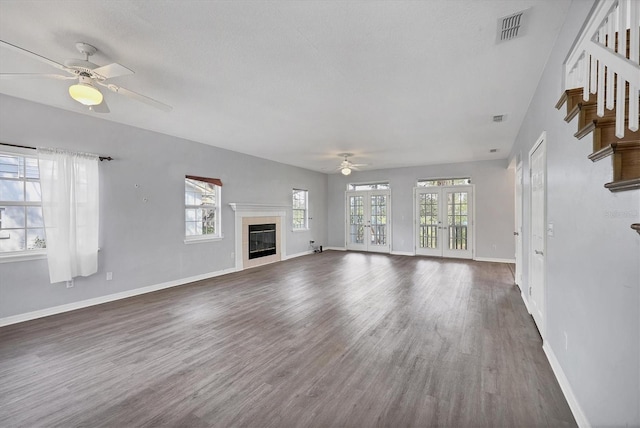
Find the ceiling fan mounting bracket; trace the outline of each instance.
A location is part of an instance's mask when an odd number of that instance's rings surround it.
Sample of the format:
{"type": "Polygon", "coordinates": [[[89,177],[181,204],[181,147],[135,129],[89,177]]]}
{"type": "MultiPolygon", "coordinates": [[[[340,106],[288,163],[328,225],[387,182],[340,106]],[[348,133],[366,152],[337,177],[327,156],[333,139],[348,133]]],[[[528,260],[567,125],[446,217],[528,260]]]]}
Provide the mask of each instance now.
{"type": "Polygon", "coordinates": [[[82,42],[77,42],[75,46],[79,52],[87,56],[91,56],[97,52],[97,48],[89,44],[82,42]]]}
{"type": "Polygon", "coordinates": [[[336,156],[348,158],[349,157],[354,156],[354,154],[352,153],[340,153],[336,156]]]}

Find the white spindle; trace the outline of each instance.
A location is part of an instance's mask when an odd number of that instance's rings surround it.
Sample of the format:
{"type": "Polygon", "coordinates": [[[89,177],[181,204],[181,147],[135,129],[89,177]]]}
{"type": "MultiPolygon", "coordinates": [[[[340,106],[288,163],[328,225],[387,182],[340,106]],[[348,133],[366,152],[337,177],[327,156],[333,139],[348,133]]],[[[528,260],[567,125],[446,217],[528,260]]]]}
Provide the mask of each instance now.
{"type": "Polygon", "coordinates": [[[617,80],[616,108],[616,136],[620,138],[624,137],[625,129],[625,91],[626,83],[622,76],[617,75],[617,80]]]}
{"type": "MultiPolygon", "coordinates": [[[[613,70],[610,66],[606,66],[606,108],[610,110],[614,109],[614,75],[613,70]]],[[[607,37],[606,46],[610,48],[614,46],[615,32],[614,33],[613,17],[616,13],[612,13],[608,16],[607,23],[607,37]]]]}
{"type": "Polygon", "coordinates": [[[595,94],[597,91],[597,61],[594,56],[590,56],[590,69],[589,73],[590,77],[590,93],[595,94]]]}
{"type": "Polygon", "coordinates": [[[582,85],[583,89],[583,100],[588,102],[589,96],[589,85],[590,81],[589,76],[589,57],[587,53],[585,53],[580,61],[580,81],[582,85]]]}
{"type": "Polygon", "coordinates": [[[640,64],[639,60],[639,56],[640,22],[640,2],[636,0],[630,2],[629,8],[630,34],[630,60],[635,64],[640,64]]]}
{"type": "Polygon", "coordinates": [[[629,120],[628,127],[632,132],[638,131],[639,127],[640,114],[639,110],[640,104],[640,100],[639,87],[634,85],[629,84],[629,95],[630,93],[629,102],[629,120]],[[635,94],[635,96],[632,95],[635,94]]]}
{"type": "Polygon", "coordinates": [[[622,56],[626,58],[627,39],[626,34],[627,10],[627,0],[621,0],[619,3],[617,10],[618,10],[618,19],[617,17],[618,25],[618,47],[617,52],[622,56]]]}
{"type": "MultiPolygon", "coordinates": [[[[601,59],[599,62],[598,60],[597,83],[597,94],[599,95],[597,98],[597,114],[599,117],[603,117],[605,112],[605,100],[603,95],[605,92],[605,68],[604,63],[601,59]]],[[[605,36],[605,32],[604,27],[600,27],[599,32],[599,42],[604,43],[605,36]]]]}
{"type": "MultiPolygon", "coordinates": [[[[640,1],[634,0],[629,2],[630,41],[629,39],[630,55],[630,61],[635,64],[640,64],[639,52],[640,48],[639,44],[640,32],[640,1]]],[[[640,105],[640,95],[638,92],[640,88],[630,82],[629,87],[629,119],[628,128],[632,131],[638,131],[639,127],[640,105]]]]}

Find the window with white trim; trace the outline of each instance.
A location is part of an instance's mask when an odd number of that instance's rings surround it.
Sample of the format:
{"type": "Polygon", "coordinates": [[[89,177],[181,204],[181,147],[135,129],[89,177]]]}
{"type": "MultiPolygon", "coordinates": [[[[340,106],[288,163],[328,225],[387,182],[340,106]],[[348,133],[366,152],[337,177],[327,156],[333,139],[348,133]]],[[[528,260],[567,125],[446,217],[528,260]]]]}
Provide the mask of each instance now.
{"type": "Polygon", "coordinates": [[[185,180],[185,239],[221,238],[221,233],[220,217],[221,182],[216,179],[201,178],[197,179],[192,176],[187,176],[185,180]]]}
{"type": "Polygon", "coordinates": [[[42,253],[46,245],[44,224],[42,212],[38,162],[37,157],[7,152],[0,152],[0,255],[12,255],[42,253]]]}
{"type": "Polygon", "coordinates": [[[381,190],[387,190],[391,188],[388,182],[378,182],[376,183],[350,183],[348,186],[348,190],[355,191],[381,190]]]}
{"type": "Polygon", "coordinates": [[[308,229],[308,191],[300,189],[293,189],[292,194],[292,207],[293,229],[296,230],[301,230],[308,229]]]}
{"type": "Polygon", "coordinates": [[[471,178],[467,177],[463,178],[446,178],[430,179],[418,180],[417,187],[422,187],[445,186],[467,185],[471,184],[471,178]]]}

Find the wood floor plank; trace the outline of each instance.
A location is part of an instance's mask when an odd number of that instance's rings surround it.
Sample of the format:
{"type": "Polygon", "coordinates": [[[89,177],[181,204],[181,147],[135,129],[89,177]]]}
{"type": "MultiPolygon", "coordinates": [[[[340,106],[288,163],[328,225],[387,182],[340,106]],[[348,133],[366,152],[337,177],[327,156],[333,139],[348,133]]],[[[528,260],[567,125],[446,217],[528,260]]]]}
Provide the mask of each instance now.
{"type": "Polygon", "coordinates": [[[328,251],[89,308],[0,328],[0,427],[97,427],[354,426],[484,427],[509,426],[577,426],[543,352],[541,340],[523,304],[509,265],[458,260],[328,251]]]}

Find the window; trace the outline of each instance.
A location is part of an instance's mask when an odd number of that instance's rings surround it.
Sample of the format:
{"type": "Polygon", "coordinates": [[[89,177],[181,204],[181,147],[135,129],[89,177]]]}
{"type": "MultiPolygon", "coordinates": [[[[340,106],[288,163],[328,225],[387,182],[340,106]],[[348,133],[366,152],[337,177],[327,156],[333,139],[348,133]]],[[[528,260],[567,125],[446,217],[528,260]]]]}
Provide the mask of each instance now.
{"type": "Polygon", "coordinates": [[[417,187],[422,187],[443,186],[447,186],[466,185],[471,184],[471,179],[467,177],[468,178],[458,178],[438,179],[418,180],[417,187]]]}
{"type": "Polygon", "coordinates": [[[191,176],[185,176],[185,233],[186,239],[221,238],[220,213],[221,182],[219,179],[191,176]]]}
{"type": "Polygon", "coordinates": [[[293,189],[292,196],[293,201],[292,206],[293,228],[295,230],[301,230],[308,229],[308,191],[299,189],[293,189]]]}
{"type": "Polygon", "coordinates": [[[41,249],[46,248],[46,242],[41,203],[41,192],[37,157],[11,153],[0,152],[0,254],[15,254],[31,252],[37,253],[41,249]]]}
{"type": "Polygon", "coordinates": [[[380,182],[378,183],[367,183],[349,184],[348,190],[356,191],[379,190],[386,190],[390,189],[389,182],[380,182]]]}

